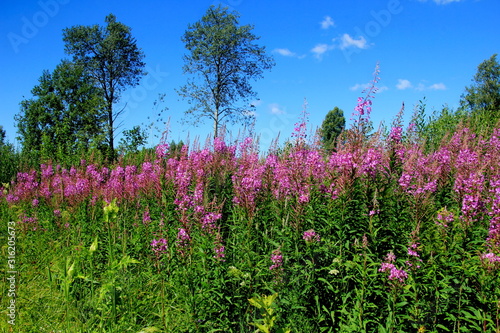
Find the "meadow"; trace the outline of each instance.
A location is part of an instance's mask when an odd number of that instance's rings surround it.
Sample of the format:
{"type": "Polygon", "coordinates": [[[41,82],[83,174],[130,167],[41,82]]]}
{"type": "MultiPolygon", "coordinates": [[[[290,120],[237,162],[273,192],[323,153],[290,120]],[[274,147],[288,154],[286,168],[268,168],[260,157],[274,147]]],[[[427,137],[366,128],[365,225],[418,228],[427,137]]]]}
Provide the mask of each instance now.
{"type": "Polygon", "coordinates": [[[363,135],[363,121],[342,134],[334,151],[327,152],[305,134],[305,119],[298,124],[291,143],[260,154],[255,137],[228,142],[221,138],[170,149],[168,144],[160,143],[153,152],[120,159],[111,166],[90,158],[70,167],[49,162],[19,173],[14,181],[0,187],[0,210],[2,249],[2,317],[0,324],[3,332],[461,332],[500,332],[500,127],[487,137],[480,137],[464,126],[444,138],[436,149],[429,149],[415,132],[415,126],[394,125],[387,134],[363,135]],[[9,316],[12,299],[15,306],[14,316],[9,316]]]}

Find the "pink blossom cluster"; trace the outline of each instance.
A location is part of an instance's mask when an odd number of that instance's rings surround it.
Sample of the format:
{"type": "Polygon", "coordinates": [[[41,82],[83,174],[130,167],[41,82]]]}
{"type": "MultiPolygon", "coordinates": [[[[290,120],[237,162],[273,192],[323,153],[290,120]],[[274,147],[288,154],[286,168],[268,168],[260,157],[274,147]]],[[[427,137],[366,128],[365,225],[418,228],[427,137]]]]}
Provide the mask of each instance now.
{"type": "Polygon", "coordinates": [[[250,154],[245,154],[241,157],[236,170],[232,176],[233,187],[235,194],[233,201],[236,205],[244,207],[251,217],[253,215],[256,209],[257,202],[256,200],[263,189],[264,175],[266,171],[266,166],[260,163],[259,162],[259,157],[257,153],[248,153],[250,154]]]}
{"type": "Polygon", "coordinates": [[[389,141],[395,143],[400,143],[402,140],[403,131],[402,127],[396,126],[394,127],[392,127],[389,136],[389,141]]]}
{"type": "Polygon", "coordinates": [[[187,230],[183,228],[178,228],[178,230],[176,244],[180,253],[184,256],[186,252],[185,251],[190,247],[191,239],[191,238],[187,230]]]}
{"type": "Polygon", "coordinates": [[[396,259],[396,257],[391,251],[386,257],[386,261],[382,263],[381,262],[381,266],[378,271],[380,272],[389,273],[388,279],[392,281],[395,280],[399,281],[399,283],[404,283],[408,276],[407,272],[404,270],[396,268],[395,264],[394,263],[396,259]]]}
{"type": "Polygon", "coordinates": [[[326,163],[322,158],[318,151],[299,148],[291,151],[289,154],[279,158],[270,154],[268,158],[267,165],[272,167],[271,173],[272,175],[270,188],[275,198],[280,200],[295,197],[300,204],[305,204],[309,202],[312,188],[319,188],[326,176],[326,163]]]}
{"type": "Polygon", "coordinates": [[[283,261],[283,257],[281,252],[280,249],[277,249],[272,251],[271,260],[273,264],[268,268],[271,270],[275,270],[282,269],[283,261]]]}
{"type": "MultiPolygon", "coordinates": [[[[247,213],[247,217],[254,218],[262,204],[271,199],[287,205],[298,215],[314,200],[321,198],[326,204],[351,190],[354,183],[368,184],[377,179],[396,179],[398,183],[397,192],[414,197],[416,205],[431,202],[433,194],[444,190],[453,189],[452,201],[453,211],[441,210],[434,215],[434,220],[440,227],[449,229],[455,227],[454,221],[462,221],[466,227],[483,220],[490,225],[486,243],[486,252],[499,255],[500,249],[500,128],[487,140],[477,137],[465,128],[459,128],[450,139],[446,139],[436,151],[428,152],[421,145],[407,141],[399,123],[395,123],[392,132],[386,140],[393,140],[395,144],[384,142],[381,135],[376,133],[370,137],[356,140],[347,135],[331,154],[303,142],[279,152],[275,151],[263,157],[255,149],[256,143],[248,137],[239,144],[230,144],[220,138],[209,141],[204,148],[186,145],[174,156],[168,153],[168,145],[158,145],[151,159],[136,165],[125,165],[122,161],[107,167],[83,161],[78,165],[66,168],[48,163],[41,165],[38,172],[33,170],[19,173],[15,181],[2,187],[2,198],[11,206],[19,206],[26,210],[23,214],[36,217],[30,213],[45,206],[57,216],[83,203],[100,206],[102,202],[110,202],[116,199],[119,204],[124,202],[138,205],[146,200],[156,200],[166,205],[174,203],[179,225],[186,235],[178,232],[178,248],[189,245],[186,236],[191,238],[193,228],[199,228],[204,236],[214,237],[222,220],[222,201],[226,200],[217,191],[224,189],[235,206],[247,213]],[[394,158],[398,160],[397,167],[393,167],[394,158]]],[[[152,220],[149,211],[141,209],[136,218],[147,224],[152,220]]],[[[367,116],[369,103],[362,99],[357,110],[360,116],[367,116]]],[[[418,252],[410,247],[408,255],[412,258],[417,258],[412,251],[418,252]]],[[[25,222],[34,228],[38,228],[35,223],[25,222]]],[[[297,133],[305,133],[300,126],[297,133]]],[[[377,211],[375,206],[369,210],[377,211]]]]}
{"type": "Polygon", "coordinates": [[[219,245],[215,247],[214,250],[215,253],[214,258],[218,259],[222,261],[224,261],[225,255],[225,247],[221,245],[219,245]]]}
{"type": "Polygon", "coordinates": [[[312,229],[308,230],[303,233],[303,238],[306,242],[307,243],[319,242],[320,240],[320,236],[312,229]]]}
{"type": "Polygon", "coordinates": [[[481,255],[480,258],[486,263],[490,265],[495,265],[500,264],[500,256],[497,255],[491,252],[490,253],[486,253],[481,255]]]}
{"type": "Polygon", "coordinates": [[[210,234],[215,228],[215,222],[221,218],[223,214],[219,213],[209,212],[202,217],[201,226],[203,230],[207,230],[210,234]]]}
{"type": "Polygon", "coordinates": [[[448,227],[454,220],[454,214],[451,212],[447,211],[447,209],[445,208],[441,210],[440,210],[437,215],[437,219],[436,224],[442,227],[448,227]]]}
{"type": "Polygon", "coordinates": [[[167,244],[167,240],[163,238],[159,238],[161,239],[153,239],[151,243],[151,247],[154,252],[158,254],[160,254],[166,252],[168,247],[167,244]]]}
{"type": "Polygon", "coordinates": [[[163,143],[156,146],[155,150],[156,158],[159,160],[166,158],[168,156],[169,146],[167,143],[163,143]]]}
{"type": "Polygon", "coordinates": [[[422,260],[418,251],[420,243],[414,242],[410,244],[410,245],[407,249],[407,253],[410,259],[406,261],[406,265],[410,268],[415,267],[413,268],[419,269],[421,266],[422,260]]]}

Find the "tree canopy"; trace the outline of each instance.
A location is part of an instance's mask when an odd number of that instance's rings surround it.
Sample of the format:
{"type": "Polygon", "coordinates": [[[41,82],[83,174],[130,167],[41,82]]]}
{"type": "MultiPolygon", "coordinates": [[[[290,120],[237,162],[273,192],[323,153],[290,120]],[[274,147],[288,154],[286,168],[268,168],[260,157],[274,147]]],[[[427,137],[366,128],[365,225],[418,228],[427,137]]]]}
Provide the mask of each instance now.
{"type": "Polygon", "coordinates": [[[433,149],[438,147],[443,137],[454,132],[461,123],[475,132],[487,137],[497,125],[500,118],[500,66],[496,59],[497,54],[495,54],[478,65],[477,71],[472,80],[473,84],[465,88],[465,93],[461,96],[460,105],[456,110],[451,109],[445,105],[440,111],[435,111],[429,118],[425,125],[421,129],[421,136],[426,142],[429,149],[433,149]]]}
{"type": "Polygon", "coordinates": [[[80,65],[68,61],[64,61],[51,72],[45,70],[39,80],[39,84],[32,89],[33,98],[26,99],[21,102],[21,111],[15,118],[17,123],[19,138],[24,151],[41,152],[43,148],[46,156],[54,158],[58,154],[73,154],[79,150],[94,147],[101,147],[104,139],[105,103],[99,88],[94,86],[91,79],[80,65]]]}
{"type": "Polygon", "coordinates": [[[5,130],[4,130],[2,125],[0,125],[0,146],[4,145],[5,143],[6,134],[5,130]]]}
{"type": "Polygon", "coordinates": [[[345,127],[345,119],[343,111],[337,107],[334,107],[334,109],[330,110],[327,114],[320,128],[319,132],[322,144],[325,149],[329,151],[333,150],[336,142],[337,138],[344,129],[345,127]]]}
{"type": "Polygon", "coordinates": [[[251,101],[256,95],[249,81],[263,77],[264,70],[269,70],[275,65],[271,56],[266,55],[265,47],[258,46],[255,42],[260,38],[252,34],[253,26],[249,25],[240,26],[238,21],[239,15],[235,12],[229,12],[227,8],[211,6],[201,20],[189,26],[182,39],[189,54],[184,56],[184,73],[194,74],[195,78],[189,79],[187,84],[181,87],[178,92],[180,96],[188,100],[193,107],[186,111],[186,115],[192,115],[195,123],[204,117],[213,120],[213,131],[214,137],[218,137],[221,124],[228,120],[232,122],[241,121],[245,123],[251,122],[253,115],[251,101]],[[238,106],[237,102],[242,102],[238,106]]]}
{"type": "Polygon", "coordinates": [[[114,158],[114,139],[115,121],[122,111],[113,110],[113,104],[119,100],[121,93],[124,89],[138,85],[141,77],[145,74],[144,54],[137,44],[136,40],[131,33],[131,28],[117,21],[115,15],[111,14],[105,18],[106,28],[98,25],[86,26],[75,26],[63,30],[63,39],[66,53],[73,56],[73,61],[83,66],[93,80],[94,84],[99,87],[106,104],[107,120],[107,141],[109,149],[109,157],[114,158]]]}
{"type": "Polygon", "coordinates": [[[147,142],[147,135],[146,131],[142,129],[139,125],[135,125],[132,129],[123,131],[123,136],[120,141],[118,148],[119,152],[123,154],[129,152],[133,153],[138,151],[140,146],[144,146],[147,142]]]}
{"type": "Polygon", "coordinates": [[[484,61],[479,65],[476,73],[473,79],[473,84],[466,88],[466,92],[462,97],[460,103],[460,109],[470,115],[476,125],[490,128],[494,127],[500,118],[500,64],[496,61],[497,54],[494,54],[488,59],[484,61]]]}

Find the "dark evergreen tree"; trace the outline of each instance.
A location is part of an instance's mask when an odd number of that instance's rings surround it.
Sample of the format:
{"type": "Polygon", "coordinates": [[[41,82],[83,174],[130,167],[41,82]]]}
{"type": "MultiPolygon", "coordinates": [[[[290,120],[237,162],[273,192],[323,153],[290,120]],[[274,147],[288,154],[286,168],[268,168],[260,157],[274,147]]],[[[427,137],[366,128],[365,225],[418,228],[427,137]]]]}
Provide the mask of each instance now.
{"type": "Polygon", "coordinates": [[[330,152],[335,148],[337,138],[344,129],[345,127],[345,119],[343,111],[336,106],[334,109],[328,112],[325,118],[319,131],[323,148],[330,152]]]}

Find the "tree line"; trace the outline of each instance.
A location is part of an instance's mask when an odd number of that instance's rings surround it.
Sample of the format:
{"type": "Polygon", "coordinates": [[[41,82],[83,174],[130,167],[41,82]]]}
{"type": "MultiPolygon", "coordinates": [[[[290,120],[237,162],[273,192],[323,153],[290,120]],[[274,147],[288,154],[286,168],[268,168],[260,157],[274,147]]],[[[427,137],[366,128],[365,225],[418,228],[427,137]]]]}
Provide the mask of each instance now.
{"type": "MultiPolygon", "coordinates": [[[[45,69],[32,91],[32,97],[20,102],[20,111],[15,117],[22,154],[35,164],[43,160],[54,160],[61,161],[78,154],[98,154],[111,163],[117,158],[119,152],[136,151],[146,143],[147,134],[139,126],[123,131],[123,137],[117,149],[115,141],[120,116],[124,110],[116,108],[124,90],[138,85],[145,72],[144,53],[133,36],[131,28],[118,21],[111,13],[105,19],[105,25],[75,26],[63,30],[64,50],[71,59],[63,59],[52,72],[45,69]]],[[[205,118],[213,122],[213,137],[218,137],[225,122],[251,124],[254,120],[254,107],[251,103],[257,96],[250,82],[261,77],[275,65],[273,58],[266,53],[266,48],[257,44],[259,37],[252,33],[254,25],[240,25],[238,13],[219,6],[211,6],[200,20],[189,26],[181,38],[188,52],[183,58],[184,62],[183,70],[188,76],[187,83],[176,92],[192,106],[185,111],[186,121],[196,124],[205,118]]],[[[424,101],[417,108],[418,136],[430,147],[436,147],[441,139],[463,123],[483,134],[490,134],[500,118],[500,67],[495,54],[479,65],[471,86],[467,87],[456,111],[445,106],[428,117],[425,111],[426,106],[424,101]]],[[[346,121],[342,110],[335,106],[326,116],[317,133],[326,152],[334,151],[339,135],[344,131],[346,121]]],[[[5,131],[0,127],[1,181],[8,181],[15,169],[14,147],[5,141],[5,131]]]]}
{"type": "MultiPolygon", "coordinates": [[[[71,56],[71,60],[64,59],[52,72],[47,70],[43,72],[38,84],[31,91],[33,96],[20,102],[21,110],[15,117],[22,151],[52,159],[56,159],[79,152],[96,151],[102,153],[109,162],[117,158],[115,139],[120,116],[124,110],[116,107],[124,90],[138,85],[145,72],[144,53],[131,33],[131,28],[118,21],[112,13],[105,18],[106,26],[74,26],[63,30],[64,52],[71,56]]],[[[219,6],[211,6],[201,20],[189,26],[182,38],[188,53],[184,57],[184,73],[190,74],[188,82],[177,90],[178,94],[190,103],[191,107],[184,113],[192,118],[188,121],[196,123],[205,118],[213,120],[213,136],[218,137],[225,122],[250,124],[253,119],[253,106],[250,102],[256,95],[251,86],[251,81],[262,77],[264,72],[274,66],[274,59],[266,53],[266,48],[255,43],[259,38],[252,33],[253,25],[239,25],[239,14],[219,6]]],[[[145,132],[136,126],[124,132],[122,146],[136,148],[145,143],[145,132]]]]}

